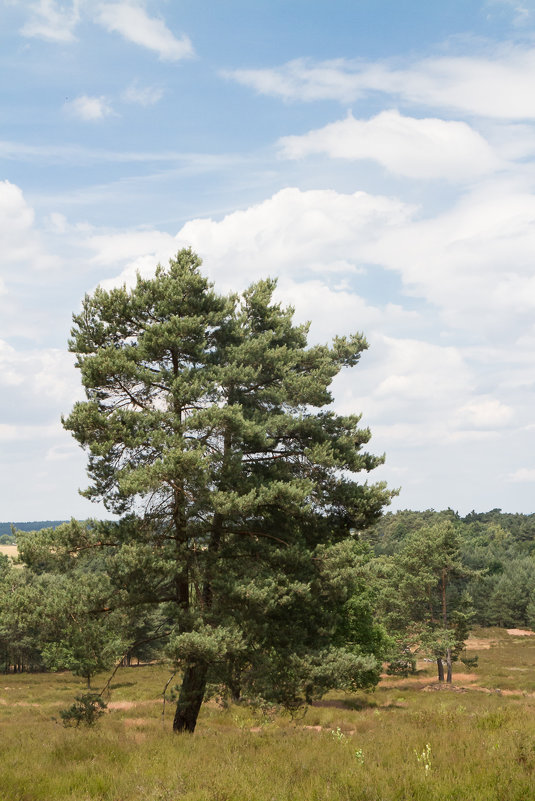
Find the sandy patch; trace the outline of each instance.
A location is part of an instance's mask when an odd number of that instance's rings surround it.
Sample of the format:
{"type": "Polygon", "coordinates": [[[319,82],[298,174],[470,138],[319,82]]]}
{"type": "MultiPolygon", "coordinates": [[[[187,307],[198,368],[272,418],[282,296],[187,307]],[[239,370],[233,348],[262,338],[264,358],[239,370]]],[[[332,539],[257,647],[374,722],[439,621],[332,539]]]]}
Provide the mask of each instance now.
{"type": "Polygon", "coordinates": [[[512,628],[514,629],[507,629],[507,633],[512,636],[535,636],[535,632],[534,632],[530,630],[512,628]]]}

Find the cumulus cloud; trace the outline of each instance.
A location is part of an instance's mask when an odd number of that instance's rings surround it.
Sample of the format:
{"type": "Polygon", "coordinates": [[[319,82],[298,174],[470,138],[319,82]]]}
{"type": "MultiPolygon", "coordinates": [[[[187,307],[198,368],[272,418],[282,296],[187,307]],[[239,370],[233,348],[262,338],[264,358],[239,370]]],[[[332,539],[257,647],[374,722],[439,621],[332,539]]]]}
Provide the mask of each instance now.
{"type": "Polygon", "coordinates": [[[194,52],[190,39],[185,35],[176,37],[161,18],[150,17],[141,4],[134,2],[107,2],[99,5],[95,19],[108,31],[118,33],[131,42],[156,52],[162,60],[175,61],[192,56],[194,52]]]}
{"type": "Polygon", "coordinates": [[[407,290],[433,304],[442,311],[443,320],[455,328],[473,331],[475,325],[481,337],[502,336],[504,325],[510,338],[520,335],[535,310],[535,281],[533,277],[533,254],[535,247],[535,195],[510,182],[497,180],[478,185],[462,196],[453,207],[428,219],[413,218],[405,224],[384,231],[384,235],[364,251],[369,260],[398,271],[407,290]]]}
{"type": "MultiPolygon", "coordinates": [[[[343,374],[335,380],[336,406],[344,413],[362,411],[366,424],[371,425],[374,447],[379,450],[384,448],[388,453],[397,448],[405,461],[414,449],[434,447],[462,447],[466,442],[482,443],[500,436],[506,420],[511,420],[512,414],[505,405],[496,399],[482,398],[477,393],[477,370],[470,364],[462,348],[442,345],[420,339],[403,337],[397,327],[398,336],[386,336],[379,331],[372,333],[372,348],[363,358],[357,371],[343,374]]],[[[433,459],[432,453],[427,451],[427,459],[433,459]]]]}
{"type": "Polygon", "coordinates": [[[80,5],[79,0],[66,4],[59,3],[54,0],[39,0],[39,2],[31,3],[29,8],[30,16],[19,32],[24,36],[30,38],[39,38],[53,42],[67,43],[75,41],[74,29],[80,18],[80,5]]]}
{"type": "Polygon", "coordinates": [[[403,116],[395,110],[381,112],[370,120],[357,120],[350,113],[347,118],[300,136],[287,136],[278,141],[282,155],[287,158],[295,159],[318,153],[331,157],[351,160],[370,159],[377,161],[388,170],[399,175],[422,179],[432,179],[443,178],[449,181],[467,181],[497,169],[499,161],[484,138],[464,122],[443,120],[434,118],[419,119],[403,116]]]}
{"type": "Polygon", "coordinates": [[[535,49],[529,46],[508,44],[488,48],[482,54],[433,57],[414,62],[405,67],[399,67],[386,62],[369,62],[340,59],[322,62],[298,59],[275,68],[226,71],[224,75],[262,94],[275,96],[288,101],[305,101],[336,100],[343,103],[351,103],[371,93],[383,93],[407,102],[434,108],[441,108],[483,117],[518,120],[535,119],[535,96],[532,79],[535,68],[535,49]]]}
{"type": "Polygon", "coordinates": [[[91,235],[85,244],[95,251],[94,261],[123,267],[115,281],[132,283],[137,268],[149,275],[158,259],[164,261],[181,247],[190,246],[204,257],[205,267],[223,289],[233,289],[265,275],[279,275],[298,284],[315,279],[334,290],[341,282],[350,280],[354,291],[358,292],[359,275],[373,275],[374,270],[387,270],[398,276],[403,293],[420,299],[434,319],[433,326],[458,338],[462,332],[474,332],[486,346],[497,341],[514,343],[531,324],[535,310],[535,278],[533,274],[533,253],[535,249],[535,194],[507,180],[491,180],[468,190],[448,209],[425,218],[420,209],[394,198],[361,192],[345,194],[330,190],[308,190],[287,187],[260,203],[232,213],[217,221],[207,218],[190,220],[174,237],[155,231],[125,232],[98,237],[91,235]]]}
{"type": "Polygon", "coordinates": [[[251,280],[266,274],[290,274],[296,277],[309,276],[311,271],[329,272],[337,265],[360,267],[363,260],[363,249],[366,244],[370,246],[384,235],[385,230],[392,226],[398,226],[410,217],[414,208],[396,199],[373,195],[360,191],[353,194],[341,194],[331,190],[302,191],[296,188],[285,188],[261,203],[228,215],[218,222],[208,219],[197,219],[186,223],[176,236],[178,246],[191,246],[205,257],[208,268],[218,275],[235,281],[238,276],[251,280]]]}
{"type": "Polygon", "coordinates": [[[27,267],[47,269],[53,263],[53,259],[43,246],[42,240],[34,225],[35,217],[33,209],[26,201],[20,188],[7,180],[0,182],[0,236],[2,243],[2,275],[4,292],[8,292],[8,287],[11,277],[20,275],[20,263],[27,267]]]}
{"type": "Polygon", "coordinates": [[[70,102],[69,107],[72,114],[85,121],[93,121],[100,120],[106,117],[114,114],[113,110],[109,101],[106,97],[102,96],[98,97],[94,97],[83,95],[70,102]]]}
{"type": "Polygon", "coordinates": [[[13,239],[21,232],[31,228],[34,221],[34,213],[32,208],[27,205],[24,199],[23,194],[20,188],[6,180],[0,183],[0,222],[4,234],[8,235],[10,231],[13,239]]]}

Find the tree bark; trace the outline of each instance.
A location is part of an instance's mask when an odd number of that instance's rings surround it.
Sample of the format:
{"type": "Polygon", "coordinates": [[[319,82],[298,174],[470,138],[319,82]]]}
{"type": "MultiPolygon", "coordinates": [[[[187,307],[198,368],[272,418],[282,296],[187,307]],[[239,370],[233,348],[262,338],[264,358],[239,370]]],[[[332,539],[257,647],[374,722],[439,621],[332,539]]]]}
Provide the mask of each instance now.
{"type": "Polygon", "coordinates": [[[189,667],[185,670],[173,723],[173,731],[177,733],[182,733],[184,732],[193,733],[195,729],[199,712],[204,696],[206,686],[207,674],[207,665],[194,665],[189,667]]]}
{"type": "Polygon", "coordinates": [[[446,652],[447,674],[447,683],[451,684],[452,682],[452,661],[451,648],[448,648],[446,652]]]}
{"type": "Polygon", "coordinates": [[[445,681],[444,680],[444,669],[441,657],[437,658],[438,680],[441,682],[445,681]]]}

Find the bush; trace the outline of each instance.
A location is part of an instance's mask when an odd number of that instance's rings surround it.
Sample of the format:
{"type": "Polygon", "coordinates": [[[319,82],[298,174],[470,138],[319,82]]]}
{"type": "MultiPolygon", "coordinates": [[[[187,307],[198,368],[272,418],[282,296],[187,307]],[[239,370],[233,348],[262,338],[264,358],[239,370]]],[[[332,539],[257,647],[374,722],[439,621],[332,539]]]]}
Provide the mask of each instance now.
{"type": "Polygon", "coordinates": [[[389,662],[387,666],[386,673],[393,676],[406,677],[416,672],[416,660],[412,657],[400,657],[389,662]]]}
{"type": "Polygon", "coordinates": [[[107,706],[100,696],[94,693],[87,693],[75,696],[75,702],[68,708],[61,710],[60,713],[64,726],[78,726],[82,724],[89,726],[93,726],[96,722],[105,712],[107,706]]]}

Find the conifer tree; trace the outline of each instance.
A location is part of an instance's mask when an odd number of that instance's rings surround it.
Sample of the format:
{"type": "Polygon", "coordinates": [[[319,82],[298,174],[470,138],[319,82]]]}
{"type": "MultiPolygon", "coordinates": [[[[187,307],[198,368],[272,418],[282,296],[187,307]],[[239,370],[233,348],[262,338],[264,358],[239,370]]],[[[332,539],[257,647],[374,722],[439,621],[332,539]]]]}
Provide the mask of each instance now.
{"type": "Polygon", "coordinates": [[[98,289],[84,300],[81,313],[75,315],[70,348],[76,354],[87,400],[76,405],[64,424],[89,453],[87,498],[102,499],[108,511],[121,515],[120,522],[94,525],[82,536],[106,549],[107,569],[113,589],[108,609],[135,605],[141,615],[158,606],[166,624],[167,652],[181,668],[182,679],[173,730],[193,732],[208,682],[225,686],[233,696],[258,695],[292,707],[339,684],[349,688],[373,685],[378,679],[378,662],[368,644],[336,642],[345,608],[357,585],[363,549],[350,538],[350,529],[364,527],[375,521],[391,495],[383,484],[357,483],[355,473],[370,471],[383,461],[363,450],[371,435],[368,429],[359,427],[359,415],[340,416],[327,408],[333,400],[328,387],[342,368],[355,366],[367,344],[362,335],[335,338],[331,346],[307,346],[307,326],[293,324],[293,310],[273,302],[274,280],[259,281],[239,296],[219,296],[200,271],[200,259],[189,250],[181,250],[166,269],[158,265],[154,279],[138,278],[135,288],[98,289]]]}
{"type": "Polygon", "coordinates": [[[390,557],[383,558],[381,566],[383,570],[383,616],[389,630],[397,635],[398,641],[404,646],[418,647],[437,660],[438,680],[444,681],[443,658],[447,666],[447,683],[452,682],[452,661],[458,658],[466,639],[473,614],[470,596],[455,585],[456,580],[469,578],[473,573],[462,561],[460,537],[456,526],[447,519],[433,525],[423,526],[414,530],[405,538],[399,551],[390,557]]]}

